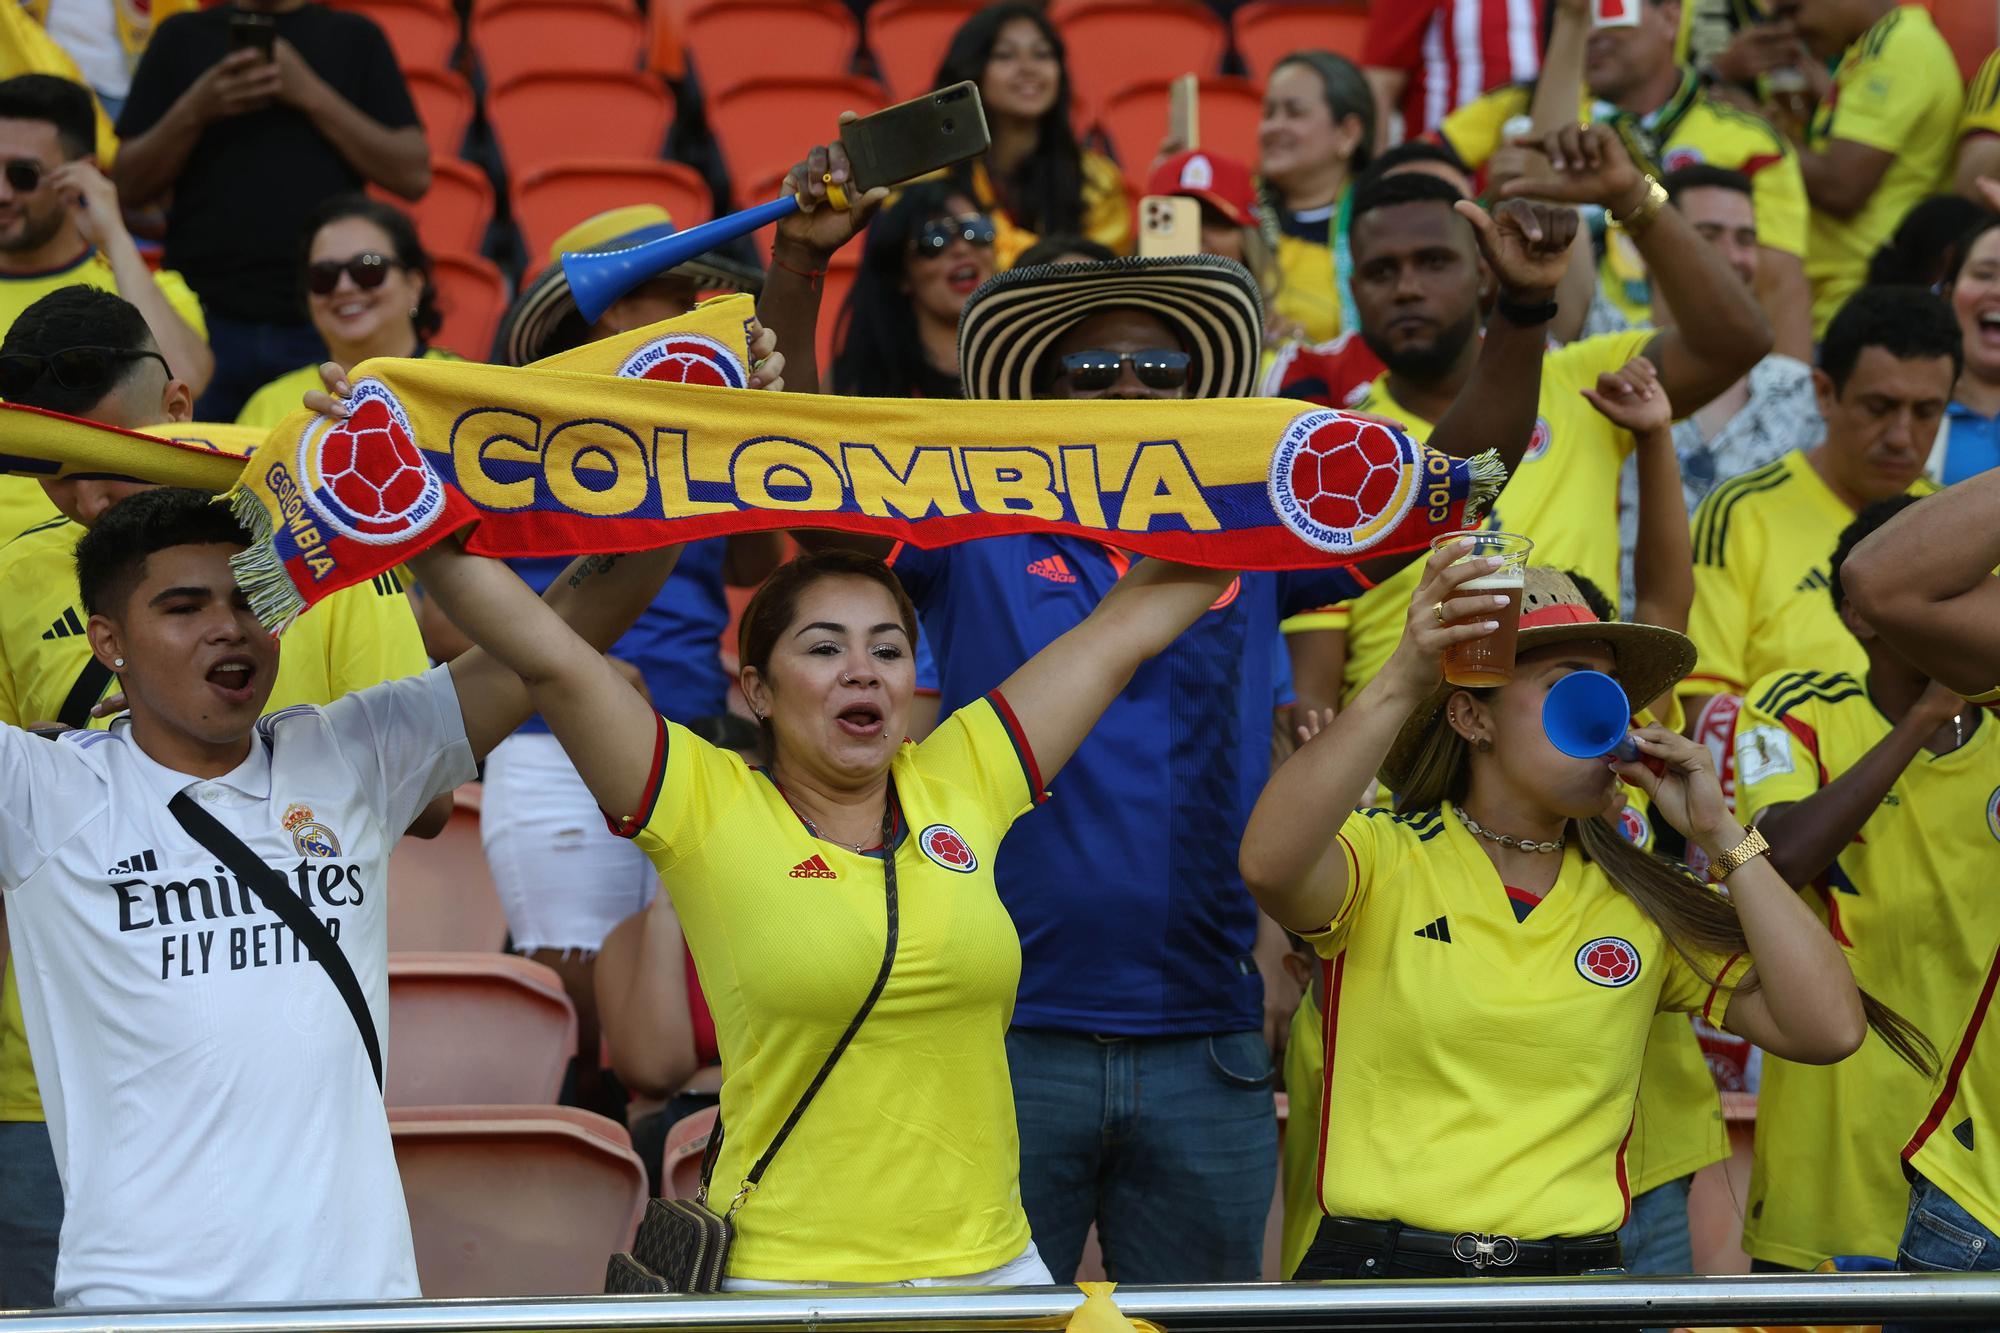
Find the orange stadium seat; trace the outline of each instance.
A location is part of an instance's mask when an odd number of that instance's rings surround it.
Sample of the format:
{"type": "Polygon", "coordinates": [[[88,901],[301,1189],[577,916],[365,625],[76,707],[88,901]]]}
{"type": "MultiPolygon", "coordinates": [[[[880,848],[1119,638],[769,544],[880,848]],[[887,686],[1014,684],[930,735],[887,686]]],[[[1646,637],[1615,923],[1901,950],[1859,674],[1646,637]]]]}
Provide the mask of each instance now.
{"type": "Polygon", "coordinates": [[[1964,78],[1969,82],[1986,57],[2000,42],[2000,19],[1993,4],[1972,3],[1968,0],[1923,0],[1939,29],[1952,46],[1964,78]]]}
{"type": "Polygon", "coordinates": [[[432,153],[441,156],[455,156],[459,151],[476,112],[475,94],[463,77],[452,70],[418,68],[405,71],[406,81],[432,153]]]}
{"type": "Polygon", "coordinates": [[[929,91],[952,36],[963,23],[983,6],[976,0],[879,0],[866,13],[866,42],[893,100],[906,101],[929,91]]]}
{"type": "Polygon", "coordinates": [[[655,203],[667,209],[677,228],[686,228],[710,219],[714,211],[708,188],[698,173],[683,164],[663,161],[592,161],[546,167],[518,182],[513,191],[513,212],[527,248],[531,274],[550,261],[549,247],[562,232],[597,213],[636,203],[655,203]]]}
{"type": "MultiPolygon", "coordinates": [[[[504,950],[508,927],[481,844],[479,826],[481,787],[469,782],[455,793],[455,807],[446,828],[434,839],[401,838],[392,853],[389,868],[388,946],[392,952],[437,951],[492,953],[504,950]]],[[[483,359],[488,345],[452,349],[483,359]]]]}
{"type": "Polygon", "coordinates": [[[560,1107],[473,1107],[447,1119],[434,1108],[390,1111],[390,1128],[412,1226],[421,1288],[428,1299],[601,1293],[606,1260],[611,1253],[629,1249],[646,1200],[646,1173],[620,1126],[593,1114],[560,1107]]]}
{"type": "Polygon", "coordinates": [[[818,79],[752,80],[709,99],[709,120],[727,165],[734,192],[742,206],[763,200],[746,192],[746,187],[782,174],[801,157],[806,146],[835,136],[840,112],[850,109],[864,116],[888,104],[879,84],[852,76],[818,79]],[[794,132],[772,133],[772,126],[791,126],[794,132]]]}
{"type": "Polygon", "coordinates": [[[476,252],[481,246],[494,209],[494,196],[491,184],[483,171],[457,158],[434,155],[431,164],[431,182],[425,194],[414,203],[373,186],[369,192],[407,211],[414,219],[426,248],[434,252],[476,252]]]}
{"type": "Polygon", "coordinates": [[[1279,59],[1295,50],[1324,49],[1359,62],[1367,21],[1367,5],[1354,0],[1325,2],[1317,0],[1257,0],[1234,11],[1231,22],[1234,44],[1252,80],[1261,85],[1279,59]]]}
{"type": "MultiPolygon", "coordinates": [[[[1098,112],[1097,125],[1105,133],[1126,176],[1142,187],[1168,126],[1169,83],[1160,82],[1127,88],[1111,98],[1098,112]]],[[[1258,157],[1258,134],[1262,116],[1260,92],[1246,80],[1219,76],[1201,80],[1198,98],[1199,145],[1254,167],[1258,157]]]]}
{"type": "Polygon", "coordinates": [[[471,40],[490,86],[499,86],[518,74],[534,70],[622,70],[638,68],[644,40],[643,24],[636,10],[593,4],[575,4],[554,0],[498,0],[474,12],[470,25],[471,40]]]}
{"type": "Polygon", "coordinates": [[[492,347],[497,326],[512,297],[512,289],[503,273],[490,261],[481,256],[449,253],[433,256],[434,279],[443,316],[442,327],[435,340],[437,345],[473,360],[486,360],[492,347]]]}
{"type": "Polygon", "coordinates": [[[707,98],[752,80],[835,77],[849,73],[859,41],[859,28],[851,10],[837,0],[709,0],[687,10],[682,29],[683,45],[707,98]]]}
{"type": "Polygon", "coordinates": [[[669,1127],[663,1150],[660,1176],[662,1197],[675,1198],[693,1197],[700,1184],[701,1164],[719,1115],[719,1108],[711,1107],[684,1117],[669,1127]]]}
{"type": "Polygon", "coordinates": [[[488,92],[487,115],[512,179],[575,157],[583,144],[593,157],[657,159],[674,116],[673,104],[656,76],[635,70],[615,71],[534,71],[518,75],[488,92]]]}
{"type": "Polygon", "coordinates": [[[407,70],[448,68],[461,38],[459,20],[451,5],[443,0],[330,0],[330,7],[367,16],[381,28],[388,39],[400,66],[407,70]]]}
{"type": "Polygon", "coordinates": [[[1079,104],[1078,124],[1082,124],[1117,91],[1136,84],[1168,80],[1190,72],[1204,76],[1217,73],[1228,41],[1225,29],[1213,10],[1195,0],[1085,0],[1063,8],[1056,20],[1065,43],[1072,87],[1079,104]]]}
{"type": "Polygon", "coordinates": [[[486,1104],[545,1105],[555,1103],[577,1041],[575,1012],[555,971],[531,960],[507,954],[415,953],[389,956],[390,1026],[392,1034],[384,1097],[392,1107],[486,1104]]]}

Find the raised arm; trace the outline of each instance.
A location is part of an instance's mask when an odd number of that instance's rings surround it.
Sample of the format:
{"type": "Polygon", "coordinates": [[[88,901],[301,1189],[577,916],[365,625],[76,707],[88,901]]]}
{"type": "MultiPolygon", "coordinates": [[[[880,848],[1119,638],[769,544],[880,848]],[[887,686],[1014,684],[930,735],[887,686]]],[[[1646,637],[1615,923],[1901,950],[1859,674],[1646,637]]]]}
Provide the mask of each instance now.
{"type": "Polygon", "coordinates": [[[1923,673],[1971,698],[2000,686],[2000,581],[1992,573],[2000,564],[2000,471],[1989,471],[1954,485],[1901,512],[1857,546],[1842,567],[1842,584],[1857,613],[1923,673]]]}
{"type": "Polygon", "coordinates": [[[1690,528],[1680,470],[1671,430],[1670,407],[1651,361],[1638,356],[1616,373],[1600,375],[1596,386],[1582,393],[1603,416],[1633,434],[1638,485],[1637,534],[1634,557],[1635,601],[1632,620],[1685,632],[1694,596],[1690,528]]]}
{"type": "MultiPolygon", "coordinates": [[[[800,196],[803,209],[776,224],[772,262],[758,301],[758,318],[788,349],[787,381],[793,392],[821,392],[822,368],[817,365],[817,337],[824,273],[833,254],[861,232],[889,192],[879,187],[841,211],[829,201],[826,177],[843,186],[850,180],[850,167],[843,147],[838,140],[814,148],[786,174],[782,190],[800,196]]],[[[855,112],[844,112],[839,119],[842,126],[855,118],[855,112]]]]}
{"type": "Polygon", "coordinates": [[[1323,929],[1337,914],[1349,890],[1347,867],[1336,837],[1347,815],[1359,805],[1408,716],[1441,680],[1440,656],[1447,646],[1491,634],[1498,622],[1480,619],[1502,599],[1493,594],[1458,595],[1456,589],[1467,580],[1492,571],[1498,561],[1482,560],[1449,563],[1463,553],[1464,545],[1432,554],[1412,600],[1403,637],[1391,659],[1332,722],[1281,765],[1257,800],[1241,845],[1238,864],[1247,887],[1268,916],[1291,931],[1305,933],[1323,929]]]}

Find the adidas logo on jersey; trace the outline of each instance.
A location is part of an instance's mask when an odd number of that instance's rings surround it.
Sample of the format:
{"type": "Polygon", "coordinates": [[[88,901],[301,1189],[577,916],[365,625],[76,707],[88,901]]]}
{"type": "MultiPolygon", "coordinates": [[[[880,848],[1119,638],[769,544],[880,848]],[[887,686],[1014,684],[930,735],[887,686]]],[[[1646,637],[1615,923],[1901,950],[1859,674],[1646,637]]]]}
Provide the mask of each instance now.
{"type": "Polygon", "coordinates": [[[45,641],[52,641],[85,634],[85,628],[75,608],[67,609],[40,637],[45,641]]]}
{"type": "Polygon", "coordinates": [[[792,868],[788,875],[793,878],[835,879],[839,876],[827,864],[820,855],[814,854],[792,868]]]}
{"type": "Polygon", "coordinates": [[[1025,569],[1027,573],[1061,584],[1075,584],[1079,580],[1060,554],[1030,562],[1025,569]]]}
{"type": "Polygon", "coordinates": [[[107,874],[112,875],[136,874],[157,871],[158,867],[155,851],[151,848],[140,853],[129,856],[108,869],[107,874]]]}
{"type": "Polygon", "coordinates": [[[1829,575],[1824,571],[1816,568],[1809,571],[1806,575],[1795,587],[1795,591],[1801,594],[1826,591],[1830,590],[1829,575]]]}
{"type": "Polygon", "coordinates": [[[1452,942],[1446,915],[1442,915],[1432,922],[1413,932],[1415,936],[1447,943],[1452,942]]]}

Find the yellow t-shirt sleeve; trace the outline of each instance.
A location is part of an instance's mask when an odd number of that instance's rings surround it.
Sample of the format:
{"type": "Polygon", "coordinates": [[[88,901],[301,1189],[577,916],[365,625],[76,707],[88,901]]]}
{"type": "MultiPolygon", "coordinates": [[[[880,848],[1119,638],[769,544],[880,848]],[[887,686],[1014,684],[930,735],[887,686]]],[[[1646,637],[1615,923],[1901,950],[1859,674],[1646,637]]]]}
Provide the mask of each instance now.
{"type": "MultiPolygon", "coordinates": [[[[1639,328],[1578,340],[1545,356],[1543,373],[1544,393],[1551,398],[1558,393],[1576,395],[1587,387],[1595,387],[1599,375],[1618,371],[1641,354],[1658,334],[1652,328],[1639,328]]],[[[1622,453],[1631,451],[1633,443],[1629,433],[1613,425],[1599,414],[1592,416],[1605,426],[1608,433],[1623,438],[1618,446],[1622,453]]]]}
{"type": "Polygon", "coordinates": [[[1736,802],[1738,818],[1747,825],[1765,809],[1802,800],[1819,791],[1819,757],[1807,736],[1787,726],[1775,715],[1788,681],[1797,681],[1796,675],[1782,674],[1763,678],[1753,688],[1738,719],[1735,740],[1736,802]]]}
{"type": "Polygon", "coordinates": [[[203,338],[207,338],[206,319],[198,298],[178,272],[163,269],[154,275],[155,284],[170,307],[188,323],[193,330],[203,338]]]}
{"type": "Polygon", "coordinates": [[[1912,25],[1905,23],[1890,32],[1877,53],[1849,63],[1836,74],[1836,98],[1825,138],[1846,140],[1895,155],[1904,150],[1911,135],[1919,129],[1930,105],[1927,83],[1935,77],[1920,55],[1913,63],[1901,39],[1912,25]]]}
{"type": "MultiPolygon", "coordinates": [[[[699,848],[726,810],[745,797],[751,783],[761,780],[736,756],[710,744],[678,724],[659,717],[652,768],[637,811],[617,815],[606,812],[612,832],[632,839],[663,871],[699,848]]],[[[691,882],[675,882],[675,897],[701,886],[691,882]]]]}
{"type": "Polygon", "coordinates": [[[1307,611],[1286,618],[1279,623],[1281,632],[1288,635],[1297,633],[1326,630],[1346,631],[1350,620],[1349,603],[1344,602],[1307,611]]]}
{"type": "Polygon", "coordinates": [[[316,367],[303,367],[272,380],[256,390],[246,402],[236,419],[237,424],[266,428],[274,426],[292,412],[301,410],[304,392],[321,387],[316,367]]]}
{"type": "Polygon", "coordinates": [[[1803,259],[1806,249],[1809,224],[1809,206],[1802,175],[1795,153],[1787,145],[1778,158],[1760,167],[1751,178],[1759,244],[1803,259]]]}
{"type": "Polygon", "coordinates": [[[1039,767],[1023,729],[1005,698],[997,690],[962,707],[945,719],[915,750],[916,761],[926,780],[952,786],[974,797],[998,830],[1006,830],[1020,815],[1047,797],[1039,767]]]}
{"type": "Polygon", "coordinates": [[[413,612],[400,577],[392,571],[330,597],[318,613],[331,616],[335,622],[325,627],[327,702],[385,681],[422,673],[430,666],[413,612]]]}
{"type": "Polygon", "coordinates": [[[1663,938],[1661,944],[1668,972],[1660,994],[1659,1009],[1664,1012],[1696,1013],[1712,1026],[1723,1027],[1735,988],[1755,963],[1746,951],[1724,957],[1699,953],[1692,963],[1663,938]]]}
{"type": "Polygon", "coordinates": [[[1958,134],[1959,139],[1975,134],[2000,134],[2000,50],[1986,57],[1968,91],[1958,134]]]}
{"type": "Polygon", "coordinates": [[[1133,248],[1132,207],[1122,175],[1116,165],[1100,154],[1086,153],[1084,160],[1084,179],[1083,194],[1085,235],[1121,255],[1131,254],[1133,248]]]}
{"type": "Polygon", "coordinates": [[[1388,810],[1355,811],[1347,816],[1336,838],[1336,853],[1344,858],[1348,883],[1342,900],[1326,928],[1301,935],[1320,956],[1331,958],[1344,946],[1361,905],[1375,879],[1395,857],[1393,837],[1395,825],[1388,810]]]}
{"type": "Polygon", "coordinates": [[[1501,132],[1506,122],[1515,116],[1529,114],[1530,98],[1528,89],[1518,85],[1509,85],[1489,92],[1460,106],[1448,114],[1438,126],[1438,136],[1475,172],[1482,168],[1500,145],[1501,132]]]}

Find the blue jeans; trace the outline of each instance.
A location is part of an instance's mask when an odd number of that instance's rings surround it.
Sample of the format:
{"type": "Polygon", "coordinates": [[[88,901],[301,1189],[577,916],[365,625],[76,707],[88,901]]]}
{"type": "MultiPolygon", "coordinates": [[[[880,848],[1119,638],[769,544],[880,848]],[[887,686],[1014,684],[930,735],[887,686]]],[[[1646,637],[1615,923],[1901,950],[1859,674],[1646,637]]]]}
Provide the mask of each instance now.
{"type": "Polygon", "coordinates": [[[1693,1260],[1688,1211],[1691,1177],[1684,1177],[1666,1182],[1633,1198],[1629,1218],[1619,1233],[1626,1271],[1636,1275],[1691,1275],[1693,1260]]]}
{"type": "MultiPolygon", "coordinates": [[[[2000,1270],[2000,1238],[1927,1178],[1918,1176],[1913,1183],[1909,1212],[1897,1255],[1897,1269],[1908,1272],[1991,1272],[2000,1270]]],[[[1903,1325],[1885,1324],[1881,1333],[1914,1333],[1918,1330],[1958,1330],[1974,1333],[1990,1324],[1941,1324],[1903,1325]]]]}
{"type": "Polygon", "coordinates": [[[1271,1057],[1260,1031],[1189,1037],[1110,1039],[1053,1031],[1015,1029],[1006,1036],[1021,1142],[1021,1192],[1036,1245],[1058,1285],[1073,1281],[1090,1225],[1096,1222],[1107,1275],[1126,1284],[1252,1282],[1260,1279],[1263,1236],[1276,1182],[1278,1147],[1271,1057]]]}
{"type": "Polygon", "coordinates": [[[64,1213],[64,1198],[45,1122],[0,1122],[0,1308],[44,1308],[54,1304],[53,1292],[58,1244],[64,1213]]]}
{"type": "Polygon", "coordinates": [[[326,351],[319,334],[308,322],[294,325],[253,323],[211,313],[206,318],[209,345],[215,361],[215,375],[195,406],[196,419],[211,422],[232,422],[251,395],[273,379],[325,359],[326,351]]]}

